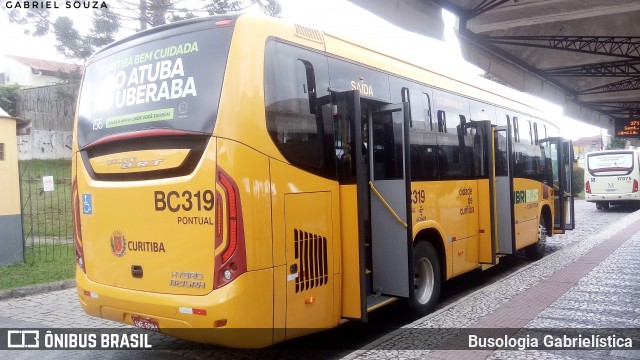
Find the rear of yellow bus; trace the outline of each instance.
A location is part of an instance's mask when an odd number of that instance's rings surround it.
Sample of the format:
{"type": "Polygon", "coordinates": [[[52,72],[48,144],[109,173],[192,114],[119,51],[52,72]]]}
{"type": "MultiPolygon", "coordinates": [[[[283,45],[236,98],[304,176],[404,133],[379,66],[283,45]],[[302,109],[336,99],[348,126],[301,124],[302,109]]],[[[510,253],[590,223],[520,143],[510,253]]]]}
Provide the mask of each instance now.
{"type": "Polygon", "coordinates": [[[212,136],[222,109],[219,105],[237,17],[195,19],[150,30],[111,45],[97,54],[87,66],[81,92],[74,134],[73,161],[73,202],[78,294],[84,310],[90,315],[159,331],[198,342],[216,343],[236,347],[260,347],[272,344],[273,312],[273,283],[269,207],[269,186],[248,188],[248,181],[268,184],[267,160],[257,152],[231,141],[212,136]],[[230,328],[255,329],[250,333],[223,331],[230,328]],[[246,239],[257,236],[264,240],[251,242],[246,239]]]}

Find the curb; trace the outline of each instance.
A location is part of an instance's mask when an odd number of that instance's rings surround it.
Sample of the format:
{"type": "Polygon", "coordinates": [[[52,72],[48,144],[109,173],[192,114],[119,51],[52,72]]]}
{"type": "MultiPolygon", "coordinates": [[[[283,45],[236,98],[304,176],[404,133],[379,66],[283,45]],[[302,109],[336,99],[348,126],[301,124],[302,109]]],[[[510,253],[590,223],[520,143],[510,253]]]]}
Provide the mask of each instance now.
{"type": "Polygon", "coordinates": [[[18,288],[2,291],[0,291],[0,301],[6,300],[14,298],[20,298],[53,291],[68,289],[76,286],[76,283],[74,279],[66,280],[29,286],[18,288]]]}

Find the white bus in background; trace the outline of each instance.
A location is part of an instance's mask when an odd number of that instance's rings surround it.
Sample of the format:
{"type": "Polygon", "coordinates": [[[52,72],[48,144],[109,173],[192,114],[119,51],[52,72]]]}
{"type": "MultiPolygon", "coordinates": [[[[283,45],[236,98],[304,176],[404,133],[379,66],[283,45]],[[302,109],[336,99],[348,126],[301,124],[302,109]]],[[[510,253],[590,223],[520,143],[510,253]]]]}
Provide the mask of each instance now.
{"type": "Polygon", "coordinates": [[[587,202],[595,202],[597,209],[608,209],[610,205],[616,204],[636,202],[640,201],[640,193],[638,190],[640,178],[639,153],[637,150],[608,150],[587,153],[585,161],[587,173],[585,175],[585,196],[587,202]]]}

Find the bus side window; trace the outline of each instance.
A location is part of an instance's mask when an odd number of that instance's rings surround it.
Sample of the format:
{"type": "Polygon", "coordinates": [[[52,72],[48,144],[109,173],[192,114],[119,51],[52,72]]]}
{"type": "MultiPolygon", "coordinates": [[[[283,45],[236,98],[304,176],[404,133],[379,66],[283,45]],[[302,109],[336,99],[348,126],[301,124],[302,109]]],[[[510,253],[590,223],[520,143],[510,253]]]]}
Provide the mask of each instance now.
{"type": "MultiPolygon", "coordinates": [[[[443,134],[439,134],[437,139],[438,153],[438,168],[441,180],[468,179],[473,178],[473,145],[471,140],[465,135],[466,129],[466,117],[463,115],[458,115],[459,122],[449,124],[448,129],[451,130],[443,134]]],[[[444,111],[438,111],[440,112],[444,115],[444,111]]]]}
{"type": "Polygon", "coordinates": [[[431,100],[428,94],[423,92],[422,95],[423,103],[425,114],[425,119],[427,122],[427,130],[432,131],[434,130],[434,126],[431,111],[431,100]]]}
{"type": "Polygon", "coordinates": [[[410,90],[409,88],[403,87],[402,90],[402,102],[408,102],[410,106],[410,127],[422,130],[425,129],[429,131],[433,131],[433,123],[431,117],[430,99],[428,94],[422,92],[410,90]]]}
{"type": "Polygon", "coordinates": [[[445,133],[446,133],[447,129],[446,119],[446,115],[444,111],[442,110],[438,110],[437,114],[438,128],[438,132],[445,133]]]}
{"type": "MultiPolygon", "coordinates": [[[[325,160],[323,137],[323,114],[316,114],[316,82],[313,62],[301,57],[302,50],[276,42],[275,46],[268,47],[269,52],[266,57],[265,86],[265,97],[267,128],[272,138],[284,157],[294,165],[302,167],[316,173],[321,173],[325,160]]],[[[321,57],[317,53],[308,56],[321,57]]]]}
{"type": "Polygon", "coordinates": [[[417,114],[418,113],[414,111],[413,106],[414,108],[414,103],[412,103],[411,98],[410,91],[407,87],[403,87],[401,91],[402,97],[402,102],[409,103],[409,109],[410,127],[414,127],[414,112],[416,116],[417,114]]]}
{"type": "Polygon", "coordinates": [[[533,134],[532,129],[531,121],[529,120],[524,120],[526,121],[526,125],[524,130],[525,132],[525,141],[529,143],[530,144],[534,144],[532,134],[533,134]]]}
{"type": "Polygon", "coordinates": [[[436,133],[430,132],[410,130],[411,181],[437,180],[439,178],[438,171],[438,152],[436,140],[436,133]]]}

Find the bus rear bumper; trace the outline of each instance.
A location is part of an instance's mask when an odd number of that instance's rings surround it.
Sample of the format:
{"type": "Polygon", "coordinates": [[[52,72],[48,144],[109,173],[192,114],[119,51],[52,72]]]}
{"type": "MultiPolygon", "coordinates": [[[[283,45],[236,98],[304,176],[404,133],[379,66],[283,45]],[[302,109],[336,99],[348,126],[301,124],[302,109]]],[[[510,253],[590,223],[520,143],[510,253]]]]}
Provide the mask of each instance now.
{"type": "Polygon", "coordinates": [[[273,269],[264,269],[245,273],[231,283],[204,296],[183,295],[152,293],[109,286],[91,281],[83,271],[76,271],[77,292],[84,311],[89,315],[134,326],[133,316],[149,319],[158,324],[159,332],[190,341],[240,348],[258,348],[273,345],[273,293],[263,289],[273,289],[273,286],[264,286],[273,282],[273,269]],[[262,289],[259,294],[255,289],[262,289]]]}
{"type": "Polygon", "coordinates": [[[608,194],[585,194],[585,200],[588,202],[600,202],[598,201],[613,203],[619,202],[640,201],[640,192],[634,192],[636,193],[608,194]]]}

